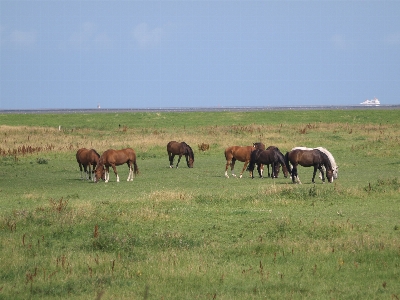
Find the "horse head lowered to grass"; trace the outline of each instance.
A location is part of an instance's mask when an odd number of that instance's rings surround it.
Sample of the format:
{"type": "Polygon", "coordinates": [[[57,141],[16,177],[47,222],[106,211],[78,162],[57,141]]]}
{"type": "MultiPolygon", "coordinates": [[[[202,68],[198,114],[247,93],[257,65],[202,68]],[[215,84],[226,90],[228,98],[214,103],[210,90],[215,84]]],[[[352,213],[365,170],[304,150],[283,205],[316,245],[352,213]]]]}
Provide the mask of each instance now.
{"type": "Polygon", "coordinates": [[[295,149],[285,154],[285,163],[287,168],[291,174],[293,184],[297,180],[298,183],[302,183],[301,182],[298,176],[297,169],[298,165],[305,167],[309,167],[313,166],[314,170],[312,180],[313,184],[316,181],[314,181],[317,170],[320,170],[322,177],[322,181],[325,182],[324,172],[321,166],[325,166],[326,174],[329,183],[333,182],[333,171],[332,166],[329,159],[327,155],[319,150],[318,149],[306,150],[295,149]],[[290,163],[293,167],[293,170],[290,165],[290,163]]]}
{"type": "Polygon", "coordinates": [[[264,150],[258,149],[254,150],[251,154],[250,165],[249,163],[248,169],[251,173],[253,179],[254,178],[253,173],[255,164],[257,164],[257,168],[260,178],[263,178],[263,171],[261,167],[263,165],[268,165],[268,176],[270,176],[269,171],[269,165],[272,165],[272,173],[271,178],[278,178],[279,171],[281,165],[283,170],[284,175],[285,179],[288,175],[288,171],[285,165],[284,157],[277,147],[271,146],[264,150]]]}
{"type": "Polygon", "coordinates": [[[86,175],[86,179],[94,179],[93,173],[98,163],[100,156],[95,149],[90,149],[82,148],[77,151],[76,155],[76,159],[79,165],[80,170],[81,174],[81,178],[83,179],[83,171],[84,171],[86,175]]]}
{"type": "Polygon", "coordinates": [[[98,182],[101,178],[105,180],[105,182],[109,182],[109,170],[110,166],[112,167],[117,179],[116,181],[119,182],[119,176],[117,172],[116,166],[118,166],[126,163],[129,168],[129,173],[127,181],[133,181],[133,176],[139,173],[138,167],[136,161],[136,154],[134,150],[130,148],[118,150],[110,149],[105,151],[101,156],[98,163],[97,167],[95,171],[95,182],[98,182]]]}
{"type": "MultiPolygon", "coordinates": [[[[331,163],[333,171],[333,179],[337,179],[338,177],[338,172],[339,166],[337,165],[335,160],[332,154],[326,148],[320,147],[311,148],[305,147],[296,147],[290,150],[300,149],[301,150],[308,150],[317,149],[326,154],[328,157],[331,163]]],[[[319,173],[319,176],[322,180],[322,173],[319,173]]],[[[324,171],[324,166],[323,169],[324,171]]]]}
{"type": "Polygon", "coordinates": [[[173,166],[173,162],[175,155],[179,155],[178,161],[177,162],[176,167],[177,169],[182,156],[184,155],[186,159],[187,165],[189,168],[193,168],[194,160],[194,154],[192,149],[187,143],[183,142],[170,141],[167,145],[167,151],[169,159],[170,167],[171,169],[173,166]]]}

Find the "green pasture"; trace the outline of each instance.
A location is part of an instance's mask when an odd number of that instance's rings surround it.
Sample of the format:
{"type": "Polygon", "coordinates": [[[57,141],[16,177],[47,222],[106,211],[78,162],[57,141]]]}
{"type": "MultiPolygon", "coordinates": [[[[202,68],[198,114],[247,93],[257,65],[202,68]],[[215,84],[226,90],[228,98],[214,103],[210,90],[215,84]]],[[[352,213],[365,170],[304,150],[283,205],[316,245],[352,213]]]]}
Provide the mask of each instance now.
{"type": "MultiPolygon", "coordinates": [[[[400,135],[399,110],[361,110],[181,113],[11,114],[0,114],[0,241],[0,299],[359,299],[400,299],[400,135]],[[312,169],[298,167],[302,185],[292,184],[289,178],[249,178],[247,171],[242,178],[225,178],[224,148],[237,144],[246,145],[258,141],[278,146],[284,154],[295,146],[324,146],[332,152],[339,167],[339,178],[331,184],[323,183],[317,177],[315,185],[311,183],[312,169]],[[114,173],[110,173],[110,182],[95,183],[81,179],[75,153],[79,147],[95,148],[101,152],[111,147],[120,148],[129,146],[137,150],[139,173],[132,182],[127,182],[128,170],[126,165],[117,167],[121,181],[117,184],[114,173]],[[166,151],[166,140],[185,140],[195,151],[194,169],[188,169],[183,158],[178,168],[170,169],[166,151]],[[209,143],[210,149],[202,153],[196,146],[201,143],[209,143]]],[[[235,173],[239,174],[244,163],[236,162],[235,173]]]]}

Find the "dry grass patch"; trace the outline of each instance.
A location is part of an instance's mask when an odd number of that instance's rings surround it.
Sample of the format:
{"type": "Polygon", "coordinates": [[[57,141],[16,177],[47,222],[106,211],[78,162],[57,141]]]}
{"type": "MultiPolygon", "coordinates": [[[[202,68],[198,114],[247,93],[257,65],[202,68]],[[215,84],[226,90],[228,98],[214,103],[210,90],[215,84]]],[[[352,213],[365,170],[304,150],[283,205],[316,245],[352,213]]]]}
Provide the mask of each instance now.
{"type": "Polygon", "coordinates": [[[148,199],[156,204],[162,202],[168,202],[179,201],[188,203],[193,199],[193,195],[189,193],[185,192],[163,190],[161,191],[154,191],[147,195],[148,199]]]}

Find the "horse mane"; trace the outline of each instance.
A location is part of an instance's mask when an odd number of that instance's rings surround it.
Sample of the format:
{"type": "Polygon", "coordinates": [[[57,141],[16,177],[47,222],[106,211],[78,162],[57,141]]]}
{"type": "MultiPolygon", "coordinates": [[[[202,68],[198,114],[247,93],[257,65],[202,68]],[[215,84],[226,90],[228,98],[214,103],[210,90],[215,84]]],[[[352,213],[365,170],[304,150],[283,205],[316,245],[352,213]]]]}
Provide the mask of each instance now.
{"type": "Polygon", "coordinates": [[[183,144],[184,146],[185,147],[187,151],[189,156],[194,160],[194,153],[192,149],[186,142],[182,142],[182,146],[183,144]]]}
{"type": "Polygon", "coordinates": [[[286,167],[290,174],[292,173],[292,171],[289,161],[289,152],[285,152],[287,153],[284,156],[284,160],[286,167]]]}
{"type": "Polygon", "coordinates": [[[261,142],[255,142],[254,144],[253,142],[253,147],[257,149],[265,150],[265,145],[261,142]]]}
{"type": "Polygon", "coordinates": [[[276,156],[278,157],[279,164],[280,162],[282,165],[282,162],[285,166],[286,162],[285,164],[285,159],[284,155],[280,152],[278,148],[277,147],[275,151],[274,151],[276,156]]]}
{"type": "Polygon", "coordinates": [[[315,150],[318,150],[320,152],[322,157],[323,157],[324,161],[324,163],[323,163],[327,171],[328,169],[333,170],[331,162],[328,156],[329,155],[327,155],[323,152],[317,149],[315,150]]]}
{"type": "Polygon", "coordinates": [[[90,150],[95,151],[93,152],[97,155],[96,156],[100,158],[100,154],[94,149],[93,148],[90,150]]]}
{"type": "Polygon", "coordinates": [[[326,148],[320,147],[315,148],[319,150],[322,152],[327,155],[331,163],[332,167],[333,168],[337,169],[337,165],[333,156],[326,148]]]}

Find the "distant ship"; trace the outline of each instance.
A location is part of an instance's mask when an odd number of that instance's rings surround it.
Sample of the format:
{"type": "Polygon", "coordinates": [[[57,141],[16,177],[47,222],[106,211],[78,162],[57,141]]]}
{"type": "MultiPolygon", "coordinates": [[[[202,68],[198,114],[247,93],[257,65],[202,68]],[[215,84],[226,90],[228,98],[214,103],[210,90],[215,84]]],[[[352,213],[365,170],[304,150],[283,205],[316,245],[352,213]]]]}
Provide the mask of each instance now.
{"type": "Polygon", "coordinates": [[[368,100],[368,99],[363,102],[359,103],[362,105],[369,106],[378,106],[380,105],[380,101],[375,97],[374,99],[370,100],[368,100]]]}

